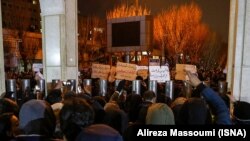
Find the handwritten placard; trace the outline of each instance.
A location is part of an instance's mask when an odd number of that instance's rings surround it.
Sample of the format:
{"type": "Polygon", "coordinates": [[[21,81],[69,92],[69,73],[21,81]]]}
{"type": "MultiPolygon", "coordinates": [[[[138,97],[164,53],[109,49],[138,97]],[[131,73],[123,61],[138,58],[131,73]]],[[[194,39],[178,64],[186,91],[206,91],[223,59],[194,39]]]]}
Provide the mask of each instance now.
{"type": "Polygon", "coordinates": [[[108,79],[109,82],[114,82],[115,81],[116,67],[114,66],[112,66],[110,70],[109,76],[108,79]]]}
{"type": "Polygon", "coordinates": [[[163,83],[170,80],[170,78],[169,67],[167,66],[149,66],[150,81],[151,80],[155,80],[159,83],[163,83]]]}
{"type": "Polygon", "coordinates": [[[131,80],[129,81],[135,80],[136,76],[136,66],[135,64],[131,64],[127,63],[117,62],[116,69],[116,74],[115,78],[121,80],[125,79],[126,80],[131,80]]]}
{"type": "Polygon", "coordinates": [[[187,75],[186,72],[186,71],[190,71],[192,73],[197,73],[197,70],[195,65],[185,64],[176,64],[176,72],[175,79],[178,80],[189,80],[187,75]]]}
{"type": "Polygon", "coordinates": [[[148,75],[148,66],[137,66],[137,76],[141,76],[144,80],[147,79],[148,75]]]}
{"type": "Polygon", "coordinates": [[[107,80],[110,70],[110,65],[98,64],[94,63],[93,65],[92,63],[92,71],[91,78],[99,78],[105,80],[107,80]]]}

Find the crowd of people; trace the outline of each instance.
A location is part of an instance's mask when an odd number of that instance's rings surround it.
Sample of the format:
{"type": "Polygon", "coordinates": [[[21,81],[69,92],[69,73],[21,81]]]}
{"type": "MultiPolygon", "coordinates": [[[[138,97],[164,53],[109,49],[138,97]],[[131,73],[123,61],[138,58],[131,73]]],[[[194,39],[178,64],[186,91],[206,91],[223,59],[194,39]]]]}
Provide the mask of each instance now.
{"type": "MultiPolygon", "coordinates": [[[[157,92],[148,90],[148,85],[142,85],[141,93],[137,94],[132,91],[131,85],[131,81],[121,80],[117,88],[112,87],[115,85],[110,85],[108,92],[105,96],[99,95],[98,89],[94,86],[85,85],[81,86],[83,90],[80,94],[73,91],[62,91],[63,85],[61,81],[55,87],[48,91],[48,95],[43,97],[30,97],[19,103],[9,97],[0,98],[0,139],[6,141],[47,141],[49,140],[60,141],[133,141],[133,133],[138,125],[214,125],[225,125],[250,124],[250,104],[243,101],[233,101],[227,95],[227,93],[222,94],[217,92],[216,86],[210,87],[201,82],[210,75],[207,73],[201,73],[198,76],[187,71],[189,80],[186,82],[192,85],[192,95],[188,98],[180,85],[175,85],[175,97],[172,99],[165,94],[161,84],[158,84],[157,92]]],[[[221,75],[220,80],[225,78],[221,75]]]]}

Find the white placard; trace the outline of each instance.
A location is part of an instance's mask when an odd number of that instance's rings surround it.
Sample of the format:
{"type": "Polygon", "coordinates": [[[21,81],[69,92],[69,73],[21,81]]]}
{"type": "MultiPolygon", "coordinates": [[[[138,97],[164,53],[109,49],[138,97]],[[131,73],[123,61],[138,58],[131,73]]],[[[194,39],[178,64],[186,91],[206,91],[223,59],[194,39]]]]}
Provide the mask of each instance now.
{"type": "Polygon", "coordinates": [[[33,63],[32,68],[32,69],[34,72],[38,72],[43,68],[43,64],[41,63],[33,63]]]}
{"type": "Polygon", "coordinates": [[[150,81],[151,80],[155,80],[159,83],[165,83],[165,82],[170,80],[170,78],[169,67],[167,66],[149,66],[150,81]]]}

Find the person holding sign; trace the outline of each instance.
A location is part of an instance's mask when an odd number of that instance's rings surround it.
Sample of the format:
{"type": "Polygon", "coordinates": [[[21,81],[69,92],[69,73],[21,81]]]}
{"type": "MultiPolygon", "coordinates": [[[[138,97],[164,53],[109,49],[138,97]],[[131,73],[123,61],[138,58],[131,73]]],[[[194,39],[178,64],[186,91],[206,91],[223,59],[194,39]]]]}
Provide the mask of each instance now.
{"type": "Polygon", "coordinates": [[[210,106],[210,107],[214,113],[213,113],[215,117],[214,122],[216,124],[227,125],[231,125],[232,123],[230,117],[230,113],[225,103],[221,97],[212,89],[203,84],[199,79],[196,74],[194,74],[188,70],[185,70],[186,74],[187,74],[188,78],[187,82],[193,86],[194,88],[195,86],[196,91],[200,92],[201,95],[210,106]]]}
{"type": "Polygon", "coordinates": [[[186,97],[190,97],[192,93],[193,90],[191,85],[188,83],[186,83],[186,80],[189,80],[189,78],[186,72],[186,71],[190,71],[193,74],[197,74],[197,70],[195,65],[185,64],[176,64],[176,69],[175,80],[179,80],[183,81],[184,89],[184,95],[185,93],[186,97]]]}
{"type": "Polygon", "coordinates": [[[175,79],[178,80],[188,80],[189,78],[186,72],[187,71],[189,71],[193,74],[197,74],[197,70],[195,65],[185,64],[176,64],[176,72],[175,79]]]}

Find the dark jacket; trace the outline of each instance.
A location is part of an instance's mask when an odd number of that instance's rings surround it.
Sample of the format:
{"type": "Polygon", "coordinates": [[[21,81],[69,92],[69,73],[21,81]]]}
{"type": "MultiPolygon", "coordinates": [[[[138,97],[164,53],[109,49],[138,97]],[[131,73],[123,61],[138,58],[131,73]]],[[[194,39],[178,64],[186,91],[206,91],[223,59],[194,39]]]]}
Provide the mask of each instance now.
{"type": "Polygon", "coordinates": [[[152,105],[152,102],[145,101],[141,103],[143,104],[140,105],[140,108],[137,120],[135,121],[139,124],[145,124],[146,123],[146,119],[147,111],[149,106],[152,105]]]}
{"type": "Polygon", "coordinates": [[[209,103],[214,112],[215,120],[215,124],[230,125],[232,124],[232,122],[230,118],[230,114],[229,110],[226,105],[222,98],[212,89],[208,87],[201,83],[201,84],[198,85],[196,89],[199,92],[201,92],[202,97],[209,103]]]}

